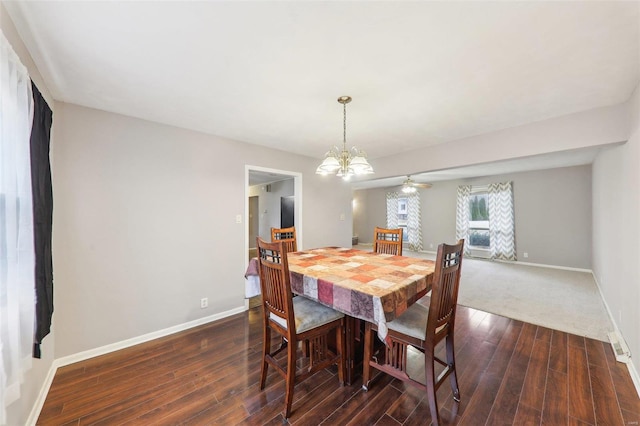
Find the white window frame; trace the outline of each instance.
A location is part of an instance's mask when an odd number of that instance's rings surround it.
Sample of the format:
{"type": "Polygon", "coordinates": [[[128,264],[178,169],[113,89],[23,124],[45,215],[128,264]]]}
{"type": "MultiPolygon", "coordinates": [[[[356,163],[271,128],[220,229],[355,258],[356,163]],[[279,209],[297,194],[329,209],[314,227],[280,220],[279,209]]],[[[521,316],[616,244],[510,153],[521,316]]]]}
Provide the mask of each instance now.
{"type": "Polygon", "coordinates": [[[409,201],[408,197],[398,196],[398,227],[403,229],[403,244],[408,242],[408,207],[409,201]],[[400,219],[401,214],[407,218],[403,219],[400,219]]]}
{"type": "MultiPolygon", "coordinates": [[[[470,234],[472,230],[485,230],[489,233],[489,221],[471,221],[471,215],[469,215],[469,221],[468,225],[470,234]]],[[[471,199],[474,195],[485,194],[488,196],[488,185],[483,185],[479,186],[472,186],[471,191],[469,197],[469,204],[466,208],[470,208],[471,199]]],[[[475,246],[471,245],[471,238],[469,238],[469,248],[475,251],[484,252],[490,252],[490,247],[480,246],[475,246]]]]}

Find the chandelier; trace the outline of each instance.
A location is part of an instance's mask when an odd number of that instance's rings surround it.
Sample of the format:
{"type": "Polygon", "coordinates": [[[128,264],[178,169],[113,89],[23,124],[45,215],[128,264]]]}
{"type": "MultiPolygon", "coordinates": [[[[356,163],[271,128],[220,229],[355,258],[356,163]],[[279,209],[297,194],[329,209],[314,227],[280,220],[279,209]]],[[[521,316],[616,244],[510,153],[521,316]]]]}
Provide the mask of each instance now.
{"type": "Polygon", "coordinates": [[[325,175],[334,173],[345,180],[349,180],[350,176],[357,175],[370,174],[374,173],[372,166],[367,161],[365,152],[356,148],[355,146],[348,151],[346,145],[346,104],[351,102],[352,98],[348,96],[340,96],[337,101],[343,105],[343,146],[341,152],[336,145],[327,152],[323,161],[317,168],[316,173],[325,175]]]}

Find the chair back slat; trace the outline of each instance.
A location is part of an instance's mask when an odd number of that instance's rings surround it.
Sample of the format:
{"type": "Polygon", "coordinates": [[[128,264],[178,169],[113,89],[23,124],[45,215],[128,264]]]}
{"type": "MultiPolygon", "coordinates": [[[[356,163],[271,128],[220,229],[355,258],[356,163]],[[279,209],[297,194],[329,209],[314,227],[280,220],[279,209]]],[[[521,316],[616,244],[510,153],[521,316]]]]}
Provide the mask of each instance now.
{"type": "Polygon", "coordinates": [[[290,227],[286,228],[271,228],[271,242],[281,241],[285,244],[285,248],[287,252],[293,252],[297,251],[297,247],[296,232],[295,227],[290,227]]]}
{"type": "Polygon", "coordinates": [[[460,240],[454,245],[440,244],[438,248],[432,291],[429,314],[426,333],[427,340],[434,337],[436,343],[438,340],[437,335],[446,335],[448,331],[453,329],[454,325],[460,279],[461,266],[464,240],[460,240]]]}
{"type": "Polygon", "coordinates": [[[374,244],[373,251],[376,253],[397,255],[400,256],[402,255],[403,228],[391,229],[376,227],[374,231],[374,244]]]}
{"type": "Polygon", "coordinates": [[[257,243],[260,281],[264,314],[268,320],[270,313],[282,318],[287,321],[289,331],[295,332],[295,325],[291,290],[287,256],[287,252],[284,248],[283,242],[267,243],[258,236],[257,243]]]}

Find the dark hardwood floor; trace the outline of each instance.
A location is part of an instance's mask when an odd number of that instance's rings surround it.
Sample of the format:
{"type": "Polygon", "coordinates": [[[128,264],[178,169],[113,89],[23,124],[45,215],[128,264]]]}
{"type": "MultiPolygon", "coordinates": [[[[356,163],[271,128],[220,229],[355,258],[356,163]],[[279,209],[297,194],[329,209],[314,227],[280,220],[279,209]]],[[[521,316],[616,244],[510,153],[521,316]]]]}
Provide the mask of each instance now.
{"type": "MultiPolygon", "coordinates": [[[[282,417],[284,382],[274,371],[270,372],[265,390],[259,391],[261,320],[259,307],[233,317],[116,352],[64,367],[58,370],[38,421],[41,425],[130,424],[152,425],[269,424],[288,424],[282,417]]],[[[447,382],[438,392],[441,415],[447,424],[482,425],[637,425],[640,420],[640,401],[625,365],[616,362],[609,344],[533,325],[464,307],[459,307],[456,328],[456,348],[458,372],[462,400],[456,411],[447,382]]],[[[324,370],[296,386],[290,425],[413,425],[430,423],[429,404],[419,390],[382,374],[377,375],[368,392],[361,391],[361,379],[349,386],[340,386],[334,370],[324,370]]],[[[421,369],[419,354],[413,353],[411,358],[418,373],[421,369]]]]}

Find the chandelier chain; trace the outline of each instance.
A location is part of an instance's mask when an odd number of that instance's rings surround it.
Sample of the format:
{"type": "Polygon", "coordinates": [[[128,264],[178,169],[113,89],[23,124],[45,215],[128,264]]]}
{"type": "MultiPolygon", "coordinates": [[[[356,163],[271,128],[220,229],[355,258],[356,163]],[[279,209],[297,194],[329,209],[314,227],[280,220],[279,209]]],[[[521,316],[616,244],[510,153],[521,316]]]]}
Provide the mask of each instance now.
{"type": "Polygon", "coordinates": [[[344,148],[342,149],[346,150],[346,103],[343,103],[343,146],[344,148]]]}

